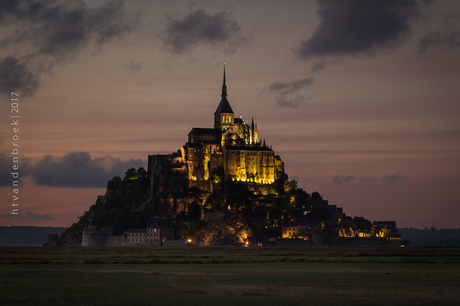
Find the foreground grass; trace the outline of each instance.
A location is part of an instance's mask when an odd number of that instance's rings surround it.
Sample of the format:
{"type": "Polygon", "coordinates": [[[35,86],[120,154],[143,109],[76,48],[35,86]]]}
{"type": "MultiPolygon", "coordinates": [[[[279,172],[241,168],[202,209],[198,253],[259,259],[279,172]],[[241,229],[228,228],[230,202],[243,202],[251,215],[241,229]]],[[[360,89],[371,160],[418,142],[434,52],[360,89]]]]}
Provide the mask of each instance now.
{"type": "Polygon", "coordinates": [[[360,249],[309,248],[257,249],[232,248],[65,248],[0,247],[0,305],[173,305],[296,305],[300,304],[323,305],[460,305],[460,250],[431,249],[360,249]]]}

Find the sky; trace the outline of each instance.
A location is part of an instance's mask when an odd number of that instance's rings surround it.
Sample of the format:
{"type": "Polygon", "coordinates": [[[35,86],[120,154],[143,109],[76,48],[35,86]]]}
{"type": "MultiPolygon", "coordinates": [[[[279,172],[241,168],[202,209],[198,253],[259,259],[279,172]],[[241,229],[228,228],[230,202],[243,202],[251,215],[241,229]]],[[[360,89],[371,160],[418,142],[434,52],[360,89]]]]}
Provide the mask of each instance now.
{"type": "Polygon", "coordinates": [[[223,65],[225,59],[229,101],[236,116],[257,123],[259,135],[283,159],[286,173],[309,193],[318,191],[330,204],[340,206],[348,216],[362,216],[372,221],[395,220],[398,227],[460,228],[460,1],[431,1],[405,0],[326,0],[310,1],[244,0],[232,1],[210,0],[146,0],[116,1],[6,0],[0,7],[0,225],[70,226],[103,194],[108,180],[115,176],[123,176],[127,168],[146,166],[148,155],[172,153],[184,145],[191,127],[212,128],[215,109],[220,101],[223,65]],[[12,187],[15,180],[19,181],[19,187],[12,187]]]}

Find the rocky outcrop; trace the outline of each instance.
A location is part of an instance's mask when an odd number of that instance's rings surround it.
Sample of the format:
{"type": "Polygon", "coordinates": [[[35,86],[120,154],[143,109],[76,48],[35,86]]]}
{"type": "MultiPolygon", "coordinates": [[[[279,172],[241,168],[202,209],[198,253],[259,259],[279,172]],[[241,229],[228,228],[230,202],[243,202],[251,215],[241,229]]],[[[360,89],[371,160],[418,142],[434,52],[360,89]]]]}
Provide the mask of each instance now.
{"type": "Polygon", "coordinates": [[[252,230],[248,224],[246,218],[241,214],[236,214],[228,217],[208,221],[205,228],[201,230],[197,238],[199,246],[238,246],[245,245],[247,242],[249,237],[253,236],[252,230]]]}

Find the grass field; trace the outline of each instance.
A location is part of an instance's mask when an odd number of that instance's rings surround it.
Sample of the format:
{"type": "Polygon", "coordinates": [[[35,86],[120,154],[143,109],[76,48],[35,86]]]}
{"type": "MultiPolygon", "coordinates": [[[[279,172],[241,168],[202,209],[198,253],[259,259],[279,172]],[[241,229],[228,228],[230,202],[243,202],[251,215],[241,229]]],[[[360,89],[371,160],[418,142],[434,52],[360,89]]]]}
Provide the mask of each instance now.
{"type": "Polygon", "coordinates": [[[292,305],[460,305],[460,249],[387,248],[383,249],[347,248],[110,248],[73,247],[0,247],[0,305],[292,305]]]}

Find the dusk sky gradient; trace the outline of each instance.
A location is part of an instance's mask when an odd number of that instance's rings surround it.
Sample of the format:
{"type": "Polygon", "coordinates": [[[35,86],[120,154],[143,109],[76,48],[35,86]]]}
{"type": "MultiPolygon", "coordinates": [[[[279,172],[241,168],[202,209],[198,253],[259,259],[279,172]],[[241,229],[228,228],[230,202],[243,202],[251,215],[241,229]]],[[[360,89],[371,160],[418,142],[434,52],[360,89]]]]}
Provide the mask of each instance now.
{"type": "Polygon", "coordinates": [[[362,0],[274,1],[159,0],[105,1],[15,0],[0,3],[0,225],[70,226],[103,194],[108,180],[115,176],[123,176],[127,168],[147,166],[147,155],[171,153],[183,146],[192,127],[213,127],[214,113],[220,100],[223,66],[222,59],[226,59],[228,99],[236,117],[257,122],[260,137],[284,160],[286,173],[308,192],[318,191],[329,203],[342,207],[348,216],[362,216],[372,221],[395,220],[398,227],[460,228],[460,1],[362,0]],[[12,215],[12,142],[15,134],[19,145],[19,215],[12,215]],[[19,93],[19,132],[12,132],[10,91],[19,93]]]}

